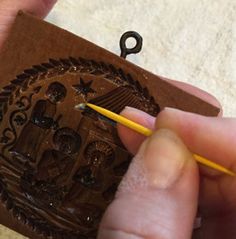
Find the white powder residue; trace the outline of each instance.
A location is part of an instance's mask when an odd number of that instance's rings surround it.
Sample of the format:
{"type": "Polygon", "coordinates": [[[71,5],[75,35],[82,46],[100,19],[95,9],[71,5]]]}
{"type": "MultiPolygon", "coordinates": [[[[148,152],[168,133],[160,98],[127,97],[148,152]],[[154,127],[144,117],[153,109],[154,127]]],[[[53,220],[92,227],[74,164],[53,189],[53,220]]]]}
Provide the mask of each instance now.
{"type": "Polygon", "coordinates": [[[120,193],[124,194],[125,193],[135,192],[135,191],[149,187],[148,186],[147,171],[146,169],[142,159],[140,156],[136,156],[133,160],[130,166],[119,187],[117,192],[117,196],[120,193]]]}

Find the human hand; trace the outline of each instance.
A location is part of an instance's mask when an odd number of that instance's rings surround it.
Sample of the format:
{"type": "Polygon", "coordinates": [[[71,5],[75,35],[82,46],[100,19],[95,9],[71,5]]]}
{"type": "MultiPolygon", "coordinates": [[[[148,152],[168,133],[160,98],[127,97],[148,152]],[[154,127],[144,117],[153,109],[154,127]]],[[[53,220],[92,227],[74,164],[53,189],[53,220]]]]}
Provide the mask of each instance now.
{"type": "Polygon", "coordinates": [[[2,46],[8,35],[12,24],[13,23],[18,11],[21,10],[28,12],[38,17],[42,18],[46,16],[56,2],[56,0],[1,0],[0,3],[0,51],[2,47],[2,46]]]}
{"type": "Polygon", "coordinates": [[[116,197],[103,218],[100,231],[100,238],[119,239],[133,238],[158,239],[187,239],[191,238],[192,225],[198,202],[201,219],[201,227],[194,231],[193,239],[228,239],[235,238],[236,232],[235,224],[236,220],[236,194],[234,188],[236,188],[236,179],[200,165],[200,184],[199,203],[197,197],[199,180],[196,165],[191,155],[179,139],[170,132],[175,132],[183,141],[189,150],[225,166],[236,172],[236,150],[233,142],[235,142],[236,119],[230,119],[211,117],[207,117],[168,108],[161,112],[156,119],[140,111],[127,108],[123,113],[126,117],[158,131],[139,148],[144,138],[136,133],[120,125],[119,132],[124,143],[130,151],[136,155],[123,181],[116,197]],[[146,170],[145,177],[149,179],[148,183],[135,184],[135,180],[142,176],[143,172],[137,166],[141,160],[146,170]],[[146,144],[146,152],[142,151],[146,144]]]}
{"type": "MultiPolygon", "coordinates": [[[[171,109],[167,110],[161,113],[156,122],[157,128],[168,128],[175,131],[181,138],[190,150],[216,162],[236,172],[236,151],[234,143],[236,138],[236,118],[226,118],[204,117],[171,109]]],[[[194,233],[194,239],[231,239],[235,238],[236,232],[235,224],[236,222],[236,194],[234,189],[236,188],[236,178],[228,176],[217,171],[201,166],[200,167],[200,173],[201,177],[200,184],[199,209],[202,220],[201,227],[194,233]]]]}

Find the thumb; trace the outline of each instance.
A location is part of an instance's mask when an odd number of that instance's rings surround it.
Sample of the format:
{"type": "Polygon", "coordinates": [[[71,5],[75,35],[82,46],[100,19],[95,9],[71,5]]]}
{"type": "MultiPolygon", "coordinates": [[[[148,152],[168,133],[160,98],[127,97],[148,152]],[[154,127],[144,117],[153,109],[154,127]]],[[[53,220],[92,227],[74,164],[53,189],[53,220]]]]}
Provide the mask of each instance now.
{"type": "Polygon", "coordinates": [[[182,239],[190,239],[194,220],[196,214],[198,193],[198,171],[195,161],[182,142],[175,134],[170,131],[165,129],[161,129],[145,140],[131,164],[126,175],[120,185],[115,199],[108,208],[101,223],[98,235],[98,239],[171,239],[175,238],[182,239]]]}

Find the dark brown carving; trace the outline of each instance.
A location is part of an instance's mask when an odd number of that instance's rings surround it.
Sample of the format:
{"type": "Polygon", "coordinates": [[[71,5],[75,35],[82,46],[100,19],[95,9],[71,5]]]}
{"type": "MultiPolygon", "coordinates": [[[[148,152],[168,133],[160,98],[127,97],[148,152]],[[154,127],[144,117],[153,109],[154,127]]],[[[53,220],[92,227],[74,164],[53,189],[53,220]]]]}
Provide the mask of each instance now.
{"type": "MultiPolygon", "coordinates": [[[[32,111],[31,115],[30,120],[23,129],[20,134],[17,141],[14,146],[10,151],[13,156],[16,156],[23,160],[29,159],[30,161],[35,162],[38,154],[38,151],[42,141],[45,137],[49,130],[56,127],[58,123],[58,119],[54,121],[54,117],[56,113],[56,103],[62,101],[66,94],[66,88],[61,84],[57,82],[53,82],[48,88],[46,92],[47,100],[38,100],[35,105],[32,111]]],[[[16,124],[19,125],[19,118],[17,122],[15,117],[16,124]]],[[[21,119],[21,126],[24,122],[21,119]]]]}
{"type": "Polygon", "coordinates": [[[127,105],[143,110],[152,115],[156,116],[163,107],[170,106],[207,115],[217,115],[218,109],[162,80],[158,77],[86,41],[71,34],[27,15],[20,13],[14,26],[8,42],[0,55],[0,75],[3,80],[0,83],[0,201],[0,213],[4,218],[0,217],[0,222],[34,239],[46,238],[91,239],[96,238],[98,224],[104,211],[113,198],[120,181],[127,169],[132,156],[126,151],[118,137],[114,123],[92,111],[79,112],[74,110],[74,105],[88,101],[107,108],[118,113],[127,105]],[[17,42],[24,43],[15,48],[17,42]],[[37,49],[36,53],[32,53],[32,49],[37,49]]]}
{"type": "Polygon", "coordinates": [[[37,84],[42,77],[41,72],[43,72],[43,78],[49,82],[36,91],[29,94],[27,108],[20,95],[12,96],[12,102],[5,113],[10,112],[15,104],[19,109],[10,120],[10,127],[15,124],[12,138],[5,133],[2,139],[2,153],[11,163],[12,168],[17,167],[13,161],[17,162],[22,169],[19,184],[13,187],[11,193],[17,200],[12,199],[12,203],[18,204],[25,216],[26,220],[31,220],[28,216],[30,211],[39,208],[47,214],[33,212],[34,218],[51,226],[47,230],[62,230],[57,227],[58,223],[67,228],[63,231],[69,235],[84,235],[95,232],[100,218],[105,208],[112,199],[121,177],[127,168],[129,155],[122,146],[116,135],[115,128],[107,119],[103,119],[92,111],[78,113],[73,110],[74,105],[67,105],[67,91],[72,98],[79,96],[81,101],[87,100],[119,113],[127,105],[142,109],[153,115],[158,114],[159,108],[147,91],[121,70],[109,65],[96,63],[92,60],[70,58],[66,60],[49,60],[55,64],[45,63],[35,66],[31,69],[26,70],[24,74],[20,76],[21,82],[25,87],[24,94],[31,92],[24,80],[34,76],[35,81],[31,85],[37,84]],[[93,75],[93,81],[99,80],[101,85],[105,83],[106,87],[103,91],[95,87],[92,89],[92,80],[82,80],[81,74],[86,78],[93,75]],[[63,121],[67,110],[70,117],[77,113],[76,124],[71,128],[69,122],[63,121]],[[119,163],[120,159],[117,155],[127,158],[125,165],[112,166],[119,163]],[[88,203],[99,191],[100,195],[98,202],[88,203]],[[74,74],[73,78],[66,88],[67,74],[74,74]],[[49,218],[57,216],[55,225],[49,218]],[[77,76],[80,76],[80,84],[76,86],[77,76]],[[22,200],[27,203],[28,207],[22,207],[22,200]],[[55,81],[60,75],[65,76],[59,81],[55,81]],[[114,184],[110,185],[110,181],[113,177],[114,184]],[[17,112],[24,113],[24,118],[17,112]],[[51,142],[45,145],[45,140],[51,142]],[[69,227],[70,222],[75,226],[69,227]],[[36,97],[37,93],[42,95],[36,97]],[[11,141],[10,145],[5,143],[11,141]],[[17,202],[19,195],[21,199],[17,202]],[[73,233],[69,232],[73,229],[73,233]]]}
{"type": "Polygon", "coordinates": [[[81,144],[81,139],[80,135],[73,130],[69,128],[61,128],[55,133],[53,138],[54,146],[57,149],[61,152],[65,153],[66,154],[73,154],[79,151],[81,144]]]}
{"type": "Polygon", "coordinates": [[[77,93],[77,94],[81,95],[80,94],[84,96],[85,98],[86,100],[88,95],[90,93],[96,93],[96,91],[91,88],[92,82],[92,80],[91,80],[88,82],[84,82],[84,81],[81,77],[80,79],[80,83],[72,86],[75,88],[75,89],[77,93]]]}

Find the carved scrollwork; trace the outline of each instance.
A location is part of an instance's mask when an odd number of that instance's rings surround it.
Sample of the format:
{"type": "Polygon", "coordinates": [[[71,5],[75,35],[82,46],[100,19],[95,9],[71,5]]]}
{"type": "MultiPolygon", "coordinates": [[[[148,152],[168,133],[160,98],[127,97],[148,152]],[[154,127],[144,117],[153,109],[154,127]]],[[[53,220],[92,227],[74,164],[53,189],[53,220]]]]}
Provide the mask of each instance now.
{"type": "Polygon", "coordinates": [[[133,79],[133,78],[130,74],[126,74],[122,69],[114,67],[113,65],[102,62],[98,62],[89,59],[85,59],[81,57],[77,58],[70,57],[67,59],[61,59],[57,60],[53,59],[49,59],[49,62],[39,65],[35,65],[31,68],[26,70],[21,74],[16,76],[16,78],[10,82],[10,84],[2,88],[2,90],[0,93],[0,123],[8,109],[9,105],[11,105],[14,97],[18,97],[20,93],[25,91],[33,84],[38,80],[52,77],[58,75],[65,74],[66,72],[77,73],[85,73],[97,76],[97,75],[101,75],[108,80],[112,81],[118,85],[122,85],[127,84],[133,87],[143,99],[147,101],[147,106],[150,107],[150,114],[156,115],[160,110],[159,106],[155,102],[154,98],[150,95],[147,88],[143,88],[138,81],[133,79]]]}
{"type": "MultiPolygon", "coordinates": [[[[126,74],[123,70],[107,63],[94,61],[89,59],[68,57],[68,59],[49,59],[49,61],[25,70],[14,79],[7,86],[3,87],[0,93],[0,127],[3,118],[9,114],[8,126],[2,130],[2,137],[0,138],[1,160],[8,161],[9,155],[17,158],[17,152],[21,154],[28,153],[23,160],[18,161],[25,166],[19,167],[13,159],[8,169],[17,171],[20,183],[19,187],[24,191],[26,197],[33,203],[36,199],[38,204],[47,205],[50,210],[55,210],[62,205],[69,189],[63,184],[65,176],[73,170],[74,163],[79,154],[86,162],[77,170],[72,173],[77,184],[95,193],[99,191],[106,204],[111,201],[118,184],[116,183],[107,186],[103,186],[103,171],[108,170],[117,178],[121,177],[128,166],[128,162],[110,167],[115,160],[115,146],[101,140],[92,140],[83,148],[85,141],[82,135],[67,126],[65,121],[61,124],[62,115],[57,113],[57,103],[60,104],[65,98],[67,88],[58,81],[51,83],[49,88],[45,91],[45,98],[36,101],[33,97],[41,92],[41,88],[47,85],[46,81],[57,77],[61,78],[65,73],[72,74],[79,74],[80,84],[70,86],[82,97],[86,98],[96,93],[96,89],[91,85],[93,81],[81,79],[84,75],[99,76],[105,80],[114,83],[118,89],[96,98],[97,102],[103,102],[105,96],[107,103],[109,97],[119,99],[125,104],[127,100],[137,106],[144,104],[148,113],[155,115],[159,112],[160,108],[146,88],[141,86],[130,74],[126,74]],[[36,127],[38,131],[31,138],[38,138],[28,147],[22,148],[22,143],[16,146],[16,142],[19,137],[18,132],[21,132],[21,142],[27,142],[23,140],[29,131],[36,127]],[[38,145],[43,143],[47,137],[48,149],[44,145],[44,150],[40,151],[38,145]],[[31,151],[35,151],[35,144],[40,155],[30,155],[31,151]],[[26,164],[29,157],[32,168],[27,169],[26,164]],[[46,82],[38,86],[40,81],[46,82]],[[20,169],[26,170],[19,174],[20,169]],[[29,109],[33,108],[30,116],[29,109]],[[49,131],[51,137],[47,136],[49,131]],[[12,109],[10,113],[6,113],[12,109]]],[[[14,217],[47,238],[96,238],[96,227],[101,217],[103,209],[83,204],[74,205],[77,209],[81,206],[81,213],[78,209],[76,216],[79,223],[85,227],[77,230],[62,229],[55,224],[49,222],[43,216],[36,213],[31,216],[26,205],[20,204],[11,194],[7,185],[2,184],[1,177],[6,177],[0,174],[0,197],[14,217]]],[[[58,209],[57,217],[65,215],[58,209]]],[[[123,105],[118,105],[117,112],[121,109],[123,105]]],[[[67,218],[62,217],[63,223],[67,218]]],[[[113,103],[111,107],[117,107],[113,103]]],[[[107,130],[106,134],[112,133],[107,130]]]]}
{"type": "Polygon", "coordinates": [[[10,116],[9,123],[10,127],[5,128],[3,132],[2,136],[0,140],[1,143],[5,144],[3,148],[2,147],[2,152],[4,155],[5,150],[11,146],[15,143],[17,138],[16,129],[17,127],[21,126],[27,122],[28,118],[26,112],[31,106],[32,94],[28,97],[24,96],[20,98],[20,100],[16,102],[16,106],[17,105],[19,109],[13,111],[10,116]]]}
{"type": "Polygon", "coordinates": [[[101,190],[103,183],[104,174],[103,176],[103,170],[111,165],[115,158],[115,156],[114,149],[106,142],[99,140],[89,142],[85,149],[84,154],[87,164],[79,169],[74,177],[74,179],[86,187],[97,190],[101,190]]]}

